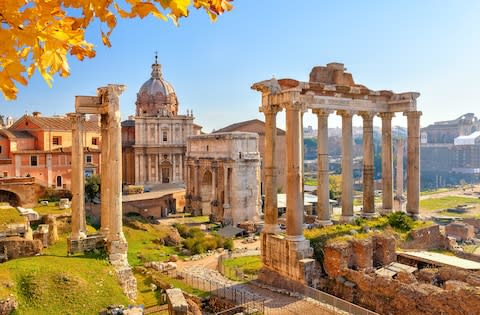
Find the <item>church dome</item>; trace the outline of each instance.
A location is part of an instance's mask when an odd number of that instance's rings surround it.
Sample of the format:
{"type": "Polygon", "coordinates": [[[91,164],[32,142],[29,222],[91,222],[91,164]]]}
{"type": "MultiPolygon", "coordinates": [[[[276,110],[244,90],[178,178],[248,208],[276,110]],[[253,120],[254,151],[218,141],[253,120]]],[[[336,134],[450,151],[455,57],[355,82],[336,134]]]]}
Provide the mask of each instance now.
{"type": "Polygon", "coordinates": [[[165,97],[175,92],[171,84],[164,79],[161,72],[161,65],[156,62],[155,64],[152,64],[152,69],[151,78],[144,83],[139,90],[139,94],[157,95],[157,93],[162,93],[165,97]]]}
{"type": "Polygon", "coordinates": [[[172,116],[176,116],[178,112],[178,103],[175,91],[170,83],[163,78],[161,70],[161,66],[157,61],[157,57],[155,57],[155,62],[152,66],[151,78],[144,83],[137,94],[137,99],[136,103],[137,111],[137,116],[159,117],[172,116]]]}

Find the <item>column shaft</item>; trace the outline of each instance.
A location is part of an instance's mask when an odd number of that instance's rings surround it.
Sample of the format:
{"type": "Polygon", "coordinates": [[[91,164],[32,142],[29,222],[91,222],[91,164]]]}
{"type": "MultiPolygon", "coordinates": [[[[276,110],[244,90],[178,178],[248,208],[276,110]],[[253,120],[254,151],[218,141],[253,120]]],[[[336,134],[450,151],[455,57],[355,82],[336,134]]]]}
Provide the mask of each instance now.
{"type": "Polygon", "coordinates": [[[265,193],[264,216],[264,227],[263,231],[266,233],[279,233],[278,220],[277,189],[277,174],[275,150],[276,144],[276,135],[277,131],[276,124],[276,114],[280,109],[276,107],[261,110],[264,112],[265,117],[264,160],[264,187],[265,193]]]}
{"type": "Polygon", "coordinates": [[[373,133],[373,120],[374,114],[369,112],[363,112],[359,115],[361,115],[363,119],[363,215],[371,215],[375,213],[374,194],[374,156],[373,133]]]}
{"type": "Polygon", "coordinates": [[[86,236],[85,210],[84,207],[84,157],[82,135],[83,137],[83,125],[86,117],[82,114],[72,113],[68,115],[72,123],[72,159],[71,164],[72,174],[71,179],[72,201],[72,215],[71,219],[72,231],[71,238],[77,240],[86,236]]]}
{"type": "Polygon", "coordinates": [[[217,165],[215,164],[216,165],[212,165],[212,192],[211,201],[217,200],[217,165]]]}
{"type": "Polygon", "coordinates": [[[382,195],[383,205],[382,203],[383,210],[387,212],[391,212],[393,208],[393,175],[392,142],[392,137],[391,133],[392,129],[391,124],[392,117],[394,117],[394,113],[387,112],[385,113],[380,113],[379,115],[382,120],[382,189],[383,187],[382,195]]]}
{"type": "MultiPolygon", "coordinates": [[[[109,146],[109,135],[108,124],[109,126],[108,118],[108,114],[101,114],[101,170],[101,205],[100,203],[101,211],[100,215],[101,219],[101,233],[105,236],[109,234],[110,224],[110,188],[106,184],[109,179],[109,146]]],[[[137,162],[140,156],[136,155],[137,162]]],[[[138,183],[138,180],[135,181],[138,183]]]]}
{"type": "Polygon", "coordinates": [[[353,217],[353,196],[352,192],[353,186],[353,170],[352,147],[353,143],[352,128],[352,119],[353,113],[346,111],[337,111],[337,114],[342,115],[342,159],[341,163],[342,167],[342,191],[341,195],[342,207],[342,221],[350,221],[353,217]]]}
{"type": "Polygon", "coordinates": [[[329,172],[328,149],[328,117],[331,111],[323,110],[315,110],[314,112],[317,116],[318,121],[317,138],[317,180],[317,214],[321,224],[331,224],[329,197],[329,172]]]}
{"type": "Polygon", "coordinates": [[[303,220],[304,212],[303,197],[302,193],[303,189],[302,185],[303,179],[302,168],[300,164],[304,162],[301,161],[303,146],[303,130],[300,130],[301,126],[301,107],[297,104],[288,104],[286,107],[286,157],[287,179],[287,218],[286,237],[288,240],[299,241],[304,240],[303,231],[303,220]]]}
{"type": "Polygon", "coordinates": [[[403,113],[407,116],[408,132],[407,130],[408,135],[407,154],[408,158],[407,171],[407,202],[406,209],[408,213],[414,216],[419,216],[420,169],[420,117],[423,112],[417,111],[403,113]]]}

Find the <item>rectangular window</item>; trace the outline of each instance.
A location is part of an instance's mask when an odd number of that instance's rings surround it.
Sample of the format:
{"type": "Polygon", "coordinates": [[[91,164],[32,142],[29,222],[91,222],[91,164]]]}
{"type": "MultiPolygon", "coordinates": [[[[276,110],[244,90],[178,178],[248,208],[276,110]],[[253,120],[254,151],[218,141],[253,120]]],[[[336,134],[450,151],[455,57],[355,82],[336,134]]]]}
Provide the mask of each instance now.
{"type": "Polygon", "coordinates": [[[86,163],[92,163],[93,159],[92,155],[87,155],[85,156],[86,160],[86,163]]]}
{"type": "Polygon", "coordinates": [[[33,155],[31,156],[30,157],[30,165],[33,166],[38,166],[38,156],[34,155],[33,155]]]}
{"type": "Polygon", "coordinates": [[[0,155],[2,152],[2,146],[0,146],[0,155]]]}
{"type": "Polygon", "coordinates": [[[93,145],[98,145],[99,143],[99,138],[97,137],[93,137],[91,143],[93,145]]]}
{"type": "Polygon", "coordinates": [[[167,132],[163,132],[163,141],[166,142],[167,140],[167,132]]]}
{"type": "Polygon", "coordinates": [[[52,139],[52,144],[55,145],[61,145],[61,137],[55,136],[52,139]]]}

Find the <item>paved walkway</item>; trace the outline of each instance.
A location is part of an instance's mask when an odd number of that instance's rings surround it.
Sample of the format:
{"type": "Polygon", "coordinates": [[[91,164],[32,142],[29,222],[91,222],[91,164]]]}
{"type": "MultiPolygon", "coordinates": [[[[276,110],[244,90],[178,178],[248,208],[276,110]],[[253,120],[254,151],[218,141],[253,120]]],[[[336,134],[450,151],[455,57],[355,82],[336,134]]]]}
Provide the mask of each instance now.
{"type": "Polygon", "coordinates": [[[226,278],[217,271],[205,267],[200,265],[186,267],[183,271],[189,275],[205,281],[209,283],[214,283],[219,287],[234,288],[238,293],[242,294],[250,299],[259,300],[265,300],[265,307],[264,314],[271,315],[310,314],[324,314],[328,315],[341,314],[346,314],[331,307],[308,298],[302,298],[279,293],[251,284],[234,282],[226,278]]]}

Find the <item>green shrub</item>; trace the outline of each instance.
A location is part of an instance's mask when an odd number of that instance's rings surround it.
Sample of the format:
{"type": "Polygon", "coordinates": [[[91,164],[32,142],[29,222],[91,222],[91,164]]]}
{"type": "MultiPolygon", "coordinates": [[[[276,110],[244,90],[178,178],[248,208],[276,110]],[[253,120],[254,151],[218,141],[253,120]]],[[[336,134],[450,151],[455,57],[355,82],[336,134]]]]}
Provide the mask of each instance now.
{"type": "Polygon", "coordinates": [[[414,226],[414,222],[413,219],[406,215],[405,213],[401,212],[395,212],[388,215],[388,222],[391,227],[398,230],[402,232],[407,232],[411,230],[414,226]]]}
{"type": "Polygon", "coordinates": [[[229,238],[230,239],[226,239],[224,242],[223,248],[230,250],[233,250],[234,248],[234,244],[233,239],[229,238]]]}

